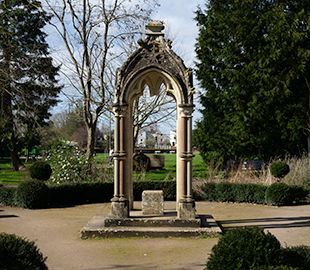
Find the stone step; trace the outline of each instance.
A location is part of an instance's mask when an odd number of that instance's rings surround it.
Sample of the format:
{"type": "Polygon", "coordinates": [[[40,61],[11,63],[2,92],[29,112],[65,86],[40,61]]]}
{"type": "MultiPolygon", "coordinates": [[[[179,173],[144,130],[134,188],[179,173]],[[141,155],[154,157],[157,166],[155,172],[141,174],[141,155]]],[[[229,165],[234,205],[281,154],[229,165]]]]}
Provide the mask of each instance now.
{"type": "Polygon", "coordinates": [[[163,219],[165,218],[156,219],[156,217],[150,218],[132,218],[118,219],[112,218],[106,215],[98,214],[93,217],[92,223],[100,226],[107,227],[195,227],[197,228],[201,226],[201,219],[197,218],[198,219],[181,219],[169,218],[163,219]]]}
{"type": "Polygon", "coordinates": [[[217,236],[222,233],[211,228],[197,228],[185,227],[181,228],[163,227],[109,227],[111,228],[104,227],[100,229],[91,229],[84,227],[81,233],[81,239],[100,238],[130,238],[134,237],[141,238],[164,238],[195,237],[204,236],[213,237],[217,236]]]}
{"type": "Polygon", "coordinates": [[[207,236],[213,236],[220,235],[222,231],[211,215],[197,215],[197,219],[193,220],[180,220],[173,217],[168,218],[164,216],[146,217],[137,216],[122,220],[112,219],[107,215],[101,214],[96,214],[90,221],[81,231],[81,238],[85,239],[90,238],[117,238],[140,237],[150,237],[154,238],[159,237],[197,237],[202,235],[207,236]]]}

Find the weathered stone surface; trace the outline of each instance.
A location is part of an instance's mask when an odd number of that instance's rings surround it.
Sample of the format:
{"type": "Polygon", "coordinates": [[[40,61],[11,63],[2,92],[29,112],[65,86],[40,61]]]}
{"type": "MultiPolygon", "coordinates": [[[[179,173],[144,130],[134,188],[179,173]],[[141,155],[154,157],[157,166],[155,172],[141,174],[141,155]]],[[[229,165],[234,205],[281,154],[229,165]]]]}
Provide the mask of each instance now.
{"type": "Polygon", "coordinates": [[[145,237],[150,237],[154,238],[163,237],[197,237],[202,235],[207,236],[216,236],[221,234],[222,232],[220,228],[211,215],[199,215],[194,219],[179,219],[176,215],[176,211],[170,212],[165,212],[164,216],[144,216],[141,211],[129,213],[135,218],[115,219],[111,218],[109,215],[99,214],[95,215],[85,227],[81,231],[81,238],[112,238],[145,237]]]}
{"type": "Polygon", "coordinates": [[[146,154],[146,155],[150,160],[150,166],[151,170],[153,168],[163,168],[165,164],[165,156],[163,155],[150,155],[146,154]]]}
{"type": "Polygon", "coordinates": [[[114,218],[127,218],[129,215],[129,210],[128,201],[126,200],[122,201],[112,201],[111,205],[111,209],[110,216],[114,218]]]}
{"type": "Polygon", "coordinates": [[[184,201],[186,202],[179,202],[178,205],[178,218],[185,219],[194,219],[196,216],[195,203],[193,202],[188,202],[184,201]]]}
{"type": "Polygon", "coordinates": [[[163,191],[161,190],[144,190],[142,193],[142,213],[145,214],[154,214],[163,215],[164,211],[164,200],[163,191]]]}

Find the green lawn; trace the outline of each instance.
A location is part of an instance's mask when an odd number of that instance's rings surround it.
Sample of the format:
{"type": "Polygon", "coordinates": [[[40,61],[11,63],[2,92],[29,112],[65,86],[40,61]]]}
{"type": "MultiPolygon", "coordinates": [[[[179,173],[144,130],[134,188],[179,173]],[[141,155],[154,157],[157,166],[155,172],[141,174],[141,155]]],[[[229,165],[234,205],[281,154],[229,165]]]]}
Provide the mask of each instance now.
{"type": "MultiPolygon", "coordinates": [[[[165,154],[165,167],[162,169],[153,171],[145,172],[147,173],[135,172],[133,174],[134,180],[168,180],[175,179],[176,177],[176,154],[165,154]]],[[[193,173],[193,178],[198,178],[202,179],[206,178],[208,173],[207,168],[203,161],[202,156],[201,158],[200,154],[195,154],[195,156],[193,159],[192,167],[193,173]]]]}
{"type": "MultiPolygon", "coordinates": [[[[165,166],[163,169],[146,172],[145,173],[139,172],[133,172],[133,177],[134,181],[153,180],[171,180],[176,178],[176,154],[165,154],[165,166]]],[[[11,170],[12,166],[9,158],[4,160],[0,160],[0,183],[4,184],[15,185],[19,184],[19,182],[23,181],[28,178],[29,178],[29,174],[28,170],[20,172],[15,172],[11,170]]],[[[193,179],[206,179],[208,172],[206,166],[205,166],[201,157],[199,154],[195,154],[193,161],[193,179]]],[[[97,154],[96,159],[97,167],[104,167],[108,166],[108,154],[97,154]]],[[[22,160],[28,169],[31,166],[32,162],[25,164],[23,158],[22,160]]],[[[109,170],[113,170],[112,166],[109,170]]]]}
{"type": "MultiPolygon", "coordinates": [[[[29,178],[29,174],[28,170],[24,171],[12,171],[12,167],[10,158],[5,158],[4,160],[0,160],[0,183],[4,184],[13,185],[17,185],[22,181],[29,178]]],[[[25,159],[23,157],[21,160],[26,167],[27,168],[29,168],[33,162],[31,161],[28,163],[24,163],[25,159]]]]}

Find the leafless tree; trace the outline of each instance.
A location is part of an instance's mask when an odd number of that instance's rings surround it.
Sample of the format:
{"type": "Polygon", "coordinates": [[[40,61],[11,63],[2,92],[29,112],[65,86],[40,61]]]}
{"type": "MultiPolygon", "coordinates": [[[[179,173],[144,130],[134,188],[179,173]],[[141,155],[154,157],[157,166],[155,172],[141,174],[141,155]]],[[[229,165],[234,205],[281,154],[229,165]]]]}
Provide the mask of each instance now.
{"type": "Polygon", "coordinates": [[[138,134],[140,130],[146,127],[153,125],[157,125],[163,123],[168,123],[172,120],[176,121],[175,120],[176,116],[176,107],[174,99],[166,94],[166,86],[163,84],[160,89],[159,95],[154,96],[150,97],[148,89],[144,89],[143,95],[135,100],[133,106],[133,115],[134,137],[134,142],[137,140],[138,134]]]}
{"type": "Polygon", "coordinates": [[[108,111],[111,111],[115,70],[119,63],[118,61],[126,58],[126,50],[122,49],[121,45],[126,41],[132,41],[136,35],[140,35],[144,25],[150,19],[150,15],[158,5],[156,0],[52,0],[45,0],[46,7],[53,16],[52,24],[56,30],[65,46],[65,57],[58,51],[58,60],[62,65],[64,74],[70,83],[71,87],[75,91],[74,96],[82,96],[83,102],[84,119],[88,134],[87,151],[87,158],[92,158],[94,152],[95,136],[96,127],[100,116],[104,114],[109,116],[108,111]]]}

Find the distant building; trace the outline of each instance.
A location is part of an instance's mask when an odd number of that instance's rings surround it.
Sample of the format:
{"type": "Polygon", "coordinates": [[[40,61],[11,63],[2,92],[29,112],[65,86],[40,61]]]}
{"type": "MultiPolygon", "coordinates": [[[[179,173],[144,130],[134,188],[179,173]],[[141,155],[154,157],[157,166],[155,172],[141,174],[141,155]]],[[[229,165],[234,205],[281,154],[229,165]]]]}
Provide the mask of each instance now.
{"type": "Polygon", "coordinates": [[[156,131],[156,132],[152,134],[155,140],[155,148],[160,148],[162,146],[167,146],[168,142],[169,142],[167,137],[168,137],[167,135],[159,131],[156,131]]]}
{"type": "Polygon", "coordinates": [[[140,130],[138,134],[137,143],[136,142],[138,148],[139,147],[146,147],[146,140],[149,138],[154,138],[151,132],[147,131],[140,130]]]}
{"type": "Polygon", "coordinates": [[[170,129],[170,134],[165,134],[159,131],[150,131],[140,130],[138,134],[136,145],[138,147],[147,147],[147,140],[149,139],[153,139],[155,144],[154,147],[157,148],[165,148],[169,146],[167,145],[173,146],[171,147],[176,146],[176,131],[170,129]]]}
{"type": "Polygon", "coordinates": [[[176,131],[175,131],[170,128],[170,142],[171,146],[177,146],[176,138],[177,134],[176,131]]]}

